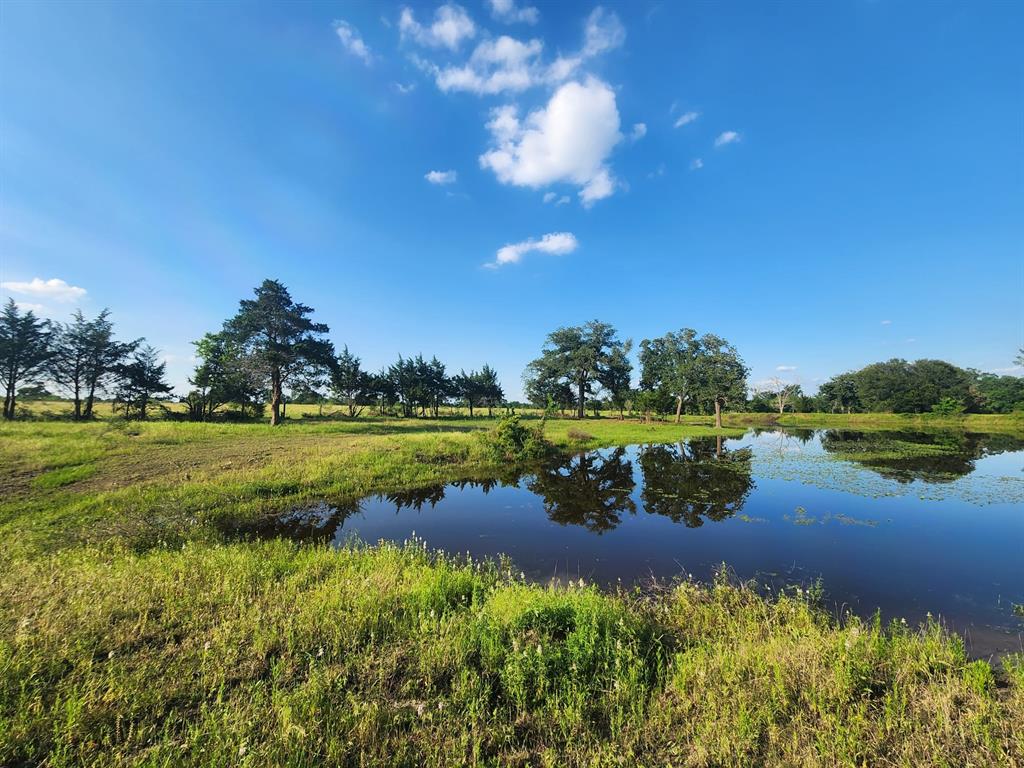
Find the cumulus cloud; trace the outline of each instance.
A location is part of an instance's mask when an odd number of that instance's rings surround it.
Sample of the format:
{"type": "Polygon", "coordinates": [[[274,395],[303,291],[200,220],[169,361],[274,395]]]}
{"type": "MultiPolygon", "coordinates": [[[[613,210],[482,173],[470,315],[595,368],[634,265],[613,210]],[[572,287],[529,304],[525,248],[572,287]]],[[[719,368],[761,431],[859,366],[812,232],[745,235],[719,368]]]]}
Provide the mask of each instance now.
{"type": "Polygon", "coordinates": [[[797,366],[791,365],[776,365],[776,371],[781,372],[791,372],[797,370],[797,366]]]}
{"type": "Polygon", "coordinates": [[[631,136],[632,141],[636,141],[644,137],[647,133],[647,128],[646,124],[641,122],[633,125],[631,136]]]}
{"type": "Polygon", "coordinates": [[[714,147],[720,147],[740,141],[740,134],[734,131],[725,131],[716,138],[714,142],[714,147]]]}
{"type": "Polygon", "coordinates": [[[703,160],[700,158],[696,158],[691,161],[690,166],[689,166],[691,170],[698,170],[703,168],[704,166],[703,160]]]}
{"type": "Polygon", "coordinates": [[[537,23],[539,19],[539,12],[537,8],[531,6],[517,7],[514,0],[488,0],[492,15],[495,19],[507,23],[515,23],[520,22],[532,25],[537,23]]]}
{"type": "Polygon", "coordinates": [[[515,106],[507,105],[493,109],[487,127],[491,133],[493,147],[478,158],[482,168],[492,170],[501,183],[537,188],[560,182],[578,185],[580,199],[586,206],[614,192],[614,179],[606,163],[611,151],[622,138],[614,91],[605,83],[590,76],[585,82],[570,82],[558,88],[546,105],[520,120],[515,106]]]}
{"type": "Polygon", "coordinates": [[[465,63],[441,66],[429,61],[415,59],[418,66],[433,77],[439,89],[446,92],[461,91],[484,95],[491,95],[503,92],[521,92],[529,88],[542,85],[556,85],[574,77],[587,60],[622,44],[626,34],[616,14],[598,8],[588,16],[584,26],[584,42],[578,53],[558,57],[548,64],[542,60],[543,43],[540,39],[521,40],[505,35],[480,42],[465,63]]]}
{"type": "Polygon", "coordinates": [[[351,54],[362,60],[368,66],[373,62],[373,56],[370,49],[364,41],[356,28],[347,22],[342,20],[334,21],[335,31],[344,48],[351,54]]]}
{"type": "Polygon", "coordinates": [[[578,242],[575,236],[568,232],[547,233],[538,240],[533,238],[519,242],[505,245],[497,251],[495,261],[484,265],[490,268],[496,268],[508,264],[518,263],[525,254],[535,251],[555,255],[569,254],[577,249],[578,242]]]}
{"type": "Polygon", "coordinates": [[[675,121],[673,125],[674,128],[679,128],[689,124],[698,119],[699,113],[695,111],[689,111],[679,116],[675,121]]]}
{"type": "Polygon", "coordinates": [[[0,283],[0,287],[15,293],[43,299],[48,299],[60,302],[73,302],[85,296],[87,292],[84,288],[70,285],[62,279],[53,278],[46,281],[37,277],[28,282],[14,281],[7,281],[0,283]]]}
{"type": "Polygon", "coordinates": [[[457,179],[457,172],[453,170],[442,171],[432,170],[425,174],[425,179],[432,184],[439,185],[445,185],[454,183],[457,179]]]}
{"type": "Polygon", "coordinates": [[[435,48],[444,47],[453,51],[458,50],[462,41],[475,36],[476,26],[463,7],[453,3],[448,3],[441,6],[435,11],[433,23],[426,27],[416,20],[412,10],[406,6],[402,9],[399,20],[399,29],[402,39],[411,39],[421,45],[435,48]]]}

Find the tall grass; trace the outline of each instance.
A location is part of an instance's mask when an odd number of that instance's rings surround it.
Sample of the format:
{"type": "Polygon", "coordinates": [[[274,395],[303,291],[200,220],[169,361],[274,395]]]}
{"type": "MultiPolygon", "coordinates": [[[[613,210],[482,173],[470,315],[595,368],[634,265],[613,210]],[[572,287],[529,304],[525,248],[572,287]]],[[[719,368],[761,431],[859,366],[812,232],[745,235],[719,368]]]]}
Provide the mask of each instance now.
{"type": "Polygon", "coordinates": [[[687,583],[657,594],[604,594],[591,586],[547,588],[519,583],[509,566],[464,562],[426,552],[418,542],[336,551],[274,543],[194,545],[140,555],[91,549],[70,551],[16,564],[0,585],[0,765],[323,765],[1012,765],[1024,760],[1024,660],[1012,659],[1000,685],[986,662],[968,662],[961,643],[933,625],[914,631],[850,618],[840,627],[800,594],[768,601],[723,579],[708,587],[687,583]]]}

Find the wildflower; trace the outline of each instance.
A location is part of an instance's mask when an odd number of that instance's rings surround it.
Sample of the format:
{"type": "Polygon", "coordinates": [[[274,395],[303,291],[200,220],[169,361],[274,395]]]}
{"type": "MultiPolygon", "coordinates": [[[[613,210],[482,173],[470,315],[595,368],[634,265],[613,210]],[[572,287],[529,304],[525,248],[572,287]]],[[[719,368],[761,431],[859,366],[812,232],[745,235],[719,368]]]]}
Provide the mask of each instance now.
{"type": "Polygon", "coordinates": [[[108,656],[107,657],[108,659],[112,659],[116,653],[112,650],[108,652],[108,656]]]}
{"type": "Polygon", "coordinates": [[[318,658],[323,656],[324,654],[324,649],[321,645],[321,647],[319,647],[318,652],[317,654],[318,658]]]}

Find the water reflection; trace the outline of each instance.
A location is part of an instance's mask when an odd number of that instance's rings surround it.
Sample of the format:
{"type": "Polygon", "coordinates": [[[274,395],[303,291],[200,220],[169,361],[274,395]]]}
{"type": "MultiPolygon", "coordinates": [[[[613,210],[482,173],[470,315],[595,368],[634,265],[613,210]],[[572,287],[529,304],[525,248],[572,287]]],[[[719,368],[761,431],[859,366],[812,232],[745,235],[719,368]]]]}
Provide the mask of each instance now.
{"type": "Polygon", "coordinates": [[[648,513],[661,515],[692,528],[702,526],[705,519],[719,521],[738,513],[755,484],[752,478],[752,451],[748,448],[730,450],[722,446],[720,439],[706,438],[673,445],[650,445],[641,450],[638,460],[643,476],[643,490],[641,496],[644,508],[648,513]]]}
{"type": "Polygon", "coordinates": [[[1010,436],[973,433],[876,432],[867,432],[840,430],[827,430],[820,435],[821,446],[828,453],[857,463],[872,470],[883,477],[902,483],[921,481],[932,483],[947,483],[970,474],[975,470],[977,459],[1006,452],[1024,450],[1024,441],[1010,436]]]}
{"type": "Polygon", "coordinates": [[[623,513],[636,514],[636,505],[631,496],[635,486],[632,464],[624,448],[618,448],[606,454],[587,453],[574,456],[561,463],[541,469],[526,485],[529,490],[543,498],[544,509],[551,520],[562,525],[580,525],[593,532],[600,533],[613,529],[621,523],[623,513]]]}

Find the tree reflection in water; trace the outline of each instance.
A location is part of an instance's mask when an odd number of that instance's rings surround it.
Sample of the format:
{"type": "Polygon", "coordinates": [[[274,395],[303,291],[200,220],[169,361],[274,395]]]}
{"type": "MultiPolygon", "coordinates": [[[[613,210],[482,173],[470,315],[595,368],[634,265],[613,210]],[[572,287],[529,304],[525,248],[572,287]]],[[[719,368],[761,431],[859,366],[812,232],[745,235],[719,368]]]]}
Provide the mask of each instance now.
{"type": "Polygon", "coordinates": [[[706,519],[716,521],[723,520],[739,512],[755,484],[752,478],[752,451],[748,448],[730,450],[722,446],[721,438],[704,438],[674,445],[652,445],[642,448],[638,461],[643,473],[643,491],[641,496],[645,510],[652,514],[662,515],[676,522],[682,522],[688,527],[700,527],[706,519]]]}
{"type": "Polygon", "coordinates": [[[621,522],[623,513],[635,514],[636,507],[631,495],[635,485],[633,478],[633,466],[624,448],[617,448],[606,455],[595,453],[578,454],[561,463],[540,470],[527,484],[528,489],[543,498],[545,510],[551,520],[562,525],[581,525],[593,532],[600,533],[613,529],[621,522]]]}
{"type": "Polygon", "coordinates": [[[826,452],[857,463],[874,471],[885,478],[907,483],[917,480],[933,483],[951,482],[974,471],[976,460],[986,456],[1024,449],[1024,441],[1010,436],[978,433],[871,432],[828,430],[821,434],[821,445],[826,452]]]}

